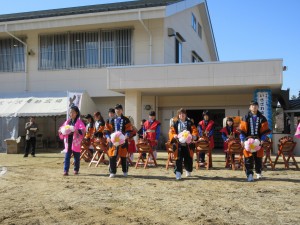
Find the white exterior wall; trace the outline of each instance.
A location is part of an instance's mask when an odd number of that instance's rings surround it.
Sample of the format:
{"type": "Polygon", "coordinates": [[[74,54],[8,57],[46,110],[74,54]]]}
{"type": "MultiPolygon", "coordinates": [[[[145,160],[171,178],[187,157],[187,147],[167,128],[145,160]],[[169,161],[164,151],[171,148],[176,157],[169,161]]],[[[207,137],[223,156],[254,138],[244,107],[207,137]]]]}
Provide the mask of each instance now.
{"type": "Polygon", "coordinates": [[[179,91],[183,92],[183,88],[186,92],[195,93],[201,93],[205,94],[209,93],[213,94],[226,91],[230,93],[244,93],[245,91],[253,93],[253,90],[257,88],[273,88],[277,91],[280,90],[282,83],[282,60],[276,60],[239,61],[233,62],[213,62],[205,63],[179,64],[152,66],[140,66],[132,67],[110,68],[108,85],[109,89],[121,91],[129,89],[137,89],[149,92],[164,92],[169,91],[171,94],[179,91]],[[181,90],[176,88],[182,88],[181,90]]]}
{"type": "MultiPolygon", "coordinates": [[[[86,90],[91,97],[110,96],[122,96],[122,94],[108,90],[107,87],[107,68],[60,70],[38,70],[39,54],[39,34],[52,34],[70,31],[87,31],[91,30],[130,27],[134,28],[133,35],[133,61],[134,65],[140,65],[149,64],[149,36],[139,21],[131,22],[112,24],[71,27],[46,30],[35,30],[19,33],[17,34],[20,35],[27,36],[28,52],[31,48],[36,54],[28,56],[28,67],[27,80],[28,86],[27,91],[34,92],[59,91],[76,90],[86,90]]],[[[153,64],[162,64],[164,60],[163,53],[163,41],[162,37],[163,33],[163,19],[156,19],[152,20],[144,21],[151,31],[153,41],[152,48],[152,60],[153,64]]],[[[0,73],[0,92],[21,92],[25,90],[25,72],[18,73],[0,73]]]]}
{"type": "MultiPolygon", "coordinates": [[[[149,64],[150,60],[150,38],[148,33],[142,25],[138,21],[135,26],[134,35],[134,65],[145,65],[149,64]]],[[[152,64],[164,64],[164,56],[163,23],[164,19],[155,19],[151,20],[145,20],[143,21],[150,31],[152,36],[152,64]]]]}
{"type": "Polygon", "coordinates": [[[165,47],[165,64],[170,64],[175,63],[175,37],[168,37],[168,28],[173,28],[175,32],[179,32],[187,42],[183,42],[182,63],[192,63],[192,51],[194,51],[206,62],[211,61],[211,57],[209,52],[204,29],[202,29],[202,40],[198,35],[198,33],[193,30],[191,20],[192,22],[192,13],[194,14],[197,20],[203,28],[204,26],[200,18],[200,13],[198,7],[193,7],[166,18],[165,21],[164,37],[165,47]]]}
{"type": "MultiPolygon", "coordinates": [[[[122,97],[96,97],[92,98],[92,99],[101,113],[105,120],[108,119],[108,109],[110,108],[114,108],[116,104],[121,104],[125,110],[125,98],[124,96],[122,97]]],[[[95,112],[90,112],[90,114],[93,114],[95,112]]]]}

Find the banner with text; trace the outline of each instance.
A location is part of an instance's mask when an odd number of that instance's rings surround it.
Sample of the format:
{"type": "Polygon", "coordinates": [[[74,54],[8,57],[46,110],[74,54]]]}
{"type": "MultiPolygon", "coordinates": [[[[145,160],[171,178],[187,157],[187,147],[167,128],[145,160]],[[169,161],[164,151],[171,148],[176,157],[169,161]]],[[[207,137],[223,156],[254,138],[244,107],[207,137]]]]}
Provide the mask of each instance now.
{"type": "Polygon", "coordinates": [[[67,114],[67,118],[68,120],[69,116],[70,107],[74,105],[78,107],[80,110],[81,108],[81,103],[82,97],[82,93],[74,92],[68,92],[68,99],[67,103],[68,102],[67,114]]]}
{"type": "MultiPolygon", "coordinates": [[[[269,125],[269,129],[273,130],[272,129],[272,94],[270,89],[257,89],[254,94],[254,98],[258,103],[259,107],[258,110],[265,116],[267,120],[269,125]]],[[[271,135],[270,136],[271,138],[271,135]]]]}

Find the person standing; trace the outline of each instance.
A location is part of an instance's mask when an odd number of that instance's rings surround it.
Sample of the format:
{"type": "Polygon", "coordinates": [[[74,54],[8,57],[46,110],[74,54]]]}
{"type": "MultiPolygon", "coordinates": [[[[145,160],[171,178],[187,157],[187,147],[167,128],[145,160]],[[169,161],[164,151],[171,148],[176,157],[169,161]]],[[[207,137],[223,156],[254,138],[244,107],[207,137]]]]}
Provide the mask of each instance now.
{"type": "Polygon", "coordinates": [[[145,138],[149,141],[150,145],[152,147],[154,158],[155,156],[155,160],[157,156],[157,152],[158,140],[160,135],[160,131],[161,123],[157,120],[156,119],[156,115],[155,111],[151,111],[149,114],[149,119],[144,123],[143,130],[144,138],[145,138]]]}
{"type": "Polygon", "coordinates": [[[110,108],[108,112],[108,117],[109,117],[106,122],[108,125],[115,117],[115,109],[114,108],[110,108]]]}
{"type": "Polygon", "coordinates": [[[117,170],[117,157],[118,155],[121,159],[122,169],[124,177],[127,177],[128,173],[127,151],[128,147],[128,138],[130,137],[132,130],[133,129],[129,119],[123,115],[123,108],[121,104],[116,104],[115,109],[116,116],[110,120],[110,122],[106,127],[106,132],[107,142],[109,143],[109,147],[108,154],[110,158],[109,161],[109,171],[110,173],[109,177],[111,178],[115,177],[117,170]],[[111,141],[111,134],[118,131],[119,131],[124,135],[126,140],[125,143],[117,147],[112,145],[114,144],[111,141]]]}
{"type": "MultiPolygon", "coordinates": [[[[267,120],[258,109],[258,103],[255,101],[251,101],[248,114],[243,118],[240,124],[240,138],[244,146],[245,139],[249,137],[258,138],[262,142],[266,140],[267,136],[271,131],[268,124],[267,120]]],[[[245,163],[247,180],[250,182],[254,181],[253,176],[253,172],[254,164],[255,162],[255,168],[257,179],[262,179],[262,159],[264,155],[264,151],[262,147],[261,149],[255,152],[250,152],[245,149],[243,151],[245,159],[245,163]]]]}
{"type": "Polygon", "coordinates": [[[70,175],[69,174],[70,162],[71,156],[73,153],[74,157],[74,175],[77,175],[79,172],[80,164],[80,160],[81,142],[85,135],[85,132],[86,128],[83,122],[81,121],[80,116],[80,112],[77,106],[71,106],[69,113],[70,117],[59,129],[59,135],[60,139],[64,139],[66,154],[65,153],[64,168],[64,176],[70,175]]]}
{"type": "Polygon", "coordinates": [[[38,128],[37,124],[35,123],[35,119],[34,117],[30,117],[30,121],[25,124],[26,138],[25,152],[24,157],[28,157],[29,151],[31,147],[31,153],[32,157],[35,157],[36,140],[36,136],[38,128]]]}
{"type": "Polygon", "coordinates": [[[134,158],[134,153],[136,153],[136,144],[134,138],[137,134],[138,130],[137,129],[134,125],[134,119],[130,116],[128,116],[128,120],[129,119],[132,126],[132,132],[131,132],[129,137],[128,140],[128,154],[130,161],[129,161],[131,164],[134,158]]]}
{"type": "Polygon", "coordinates": [[[189,131],[192,136],[193,140],[197,140],[198,136],[198,132],[196,127],[191,120],[187,118],[187,114],[185,109],[182,108],[177,111],[177,117],[174,118],[169,131],[169,140],[171,143],[178,142],[178,150],[177,155],[175,151],[174,156],[176,160],[176,164],[174,170],[176,177],[177,180],[180,180],[182,175],[183,171],[182,163],[184,162],[184,166],[186,171],[186,177],[192,176],[191,175],[191,173],[193,169],[193,156],[194,152],[192,148],[190,148],[190,145],[186,143],[180,143],[178,140],[178,136],[181,132],[185,131],[189,131]]]}
{"type": "MultiPolygon", "coordinates": [[[[214,136],[213,138],[214,130],[214,121],[212,120],[210,120],[210,116],[208,111],[204,111],[202,115],[203,115],[203,120],[199,122],[198,129],[199,135],[202,136],[206,136],[210,139],[209,140],[210,145],[209,146],[212,151],[214,147],[214,136]]],[[[200,161],[203,166],[205,162],[205,153],[201,153],[200,156],[200,161]]]]}
{"type": "Polygon", "coordinates": [[[106,135],[109,131],[109,127],[110,125],[108,124],[111,124],[115,117],[115,109],[113,108],[109,108],[108,113],[108,118],[105,123],[105,127],[104,131],[105,137],[106,135]]]}

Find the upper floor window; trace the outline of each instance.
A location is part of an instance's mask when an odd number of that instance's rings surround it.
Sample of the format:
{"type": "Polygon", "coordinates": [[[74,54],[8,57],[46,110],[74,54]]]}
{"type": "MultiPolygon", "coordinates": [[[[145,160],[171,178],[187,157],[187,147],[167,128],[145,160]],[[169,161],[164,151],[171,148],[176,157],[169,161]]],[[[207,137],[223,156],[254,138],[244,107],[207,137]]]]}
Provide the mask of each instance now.
{"type": "Polygon", "coordinates": [[[43,70],[52,69],[94,68],[101,67],[127,65],[131,65],[132,53],[132,29],[121,29],[119,30],[100,31],[88,32],[78,32],[62,34],[42,35],[40,37],[40,43],[39,68],[43,70]]]}
{"type": "Polygon", "coordinates": [[[200,62],[204,62],[202,58],[194,51],[192,51],[192,62],[195,63],[200,62]]]}
{"type": "Polygon", "coordinates": [[[132,45],[132,40],[131,36],[132,34],[132,30],[117,30],[113,31],[103,31],[101,34],[101,64],[104,66],[113,66],[115,65],[120,66],[131,65],[132,45]]]}
{"type": "Polygon", "coordinates": [[[194,31],[196,32],[197,30],[197,21],[195,16],[192,12],[192,21],[191,19],[192,24],[191,24],[194,31]]]}
{"type": "MultiPolygon", "coordinates": [[[[0,39],[0,72],[20,72],[25,71],[25,48],[23,44],[17,40],[12,38],[8,38],[6,39],[0,39]]],[[[22,42],[23,41],[25,40],[21,38],[22,42]]]]}
{"type": "Polygon", "coordinates": [[[198,35],[202,40],[202,25],[201,27],[200,23],[198,23],[198,35]]]}
{"type": "Polygon", "coordinates": [[[175,63],[180,63],[178,64],[182,63],[182,42],[177,38],[175,38],[175,63]]]}

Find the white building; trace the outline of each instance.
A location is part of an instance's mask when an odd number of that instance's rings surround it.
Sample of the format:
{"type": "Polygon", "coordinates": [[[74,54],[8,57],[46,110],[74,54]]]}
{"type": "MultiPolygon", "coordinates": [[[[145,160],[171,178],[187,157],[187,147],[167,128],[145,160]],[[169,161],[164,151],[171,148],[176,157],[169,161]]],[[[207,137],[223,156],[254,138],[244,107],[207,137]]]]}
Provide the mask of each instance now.
{"type": "MultiPolygon", "coordinates": [[[[158,118],[162,123],[162,133],[165,138],[169,127],[169,120],[181,106],[186,108],[190,117],[199,122],[202,110],[210,110],[217,124],[216,130],[222,126],[222,119],[226,116],[241,116],[247,113],[249,102],[258,88],[271,90],[274,103],[280,94],[282,85],[282,59],[224,62],[219,61],[218,55],[207,5],[205,0],[143,0],[136,1],[41,11],[4,15],[0,16],[0,93],[25,92],[41,92],[86,91],[106,118],[108,108],[120,102],[125,107],[125,114],[133,117],[137,127],[140,120],[148,117],[149,109],[158,111],[158,118]]],[[[220,146],[220,140],[216,137],[216,144],[220,146]]]]}

